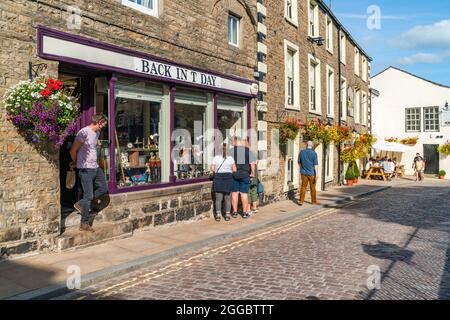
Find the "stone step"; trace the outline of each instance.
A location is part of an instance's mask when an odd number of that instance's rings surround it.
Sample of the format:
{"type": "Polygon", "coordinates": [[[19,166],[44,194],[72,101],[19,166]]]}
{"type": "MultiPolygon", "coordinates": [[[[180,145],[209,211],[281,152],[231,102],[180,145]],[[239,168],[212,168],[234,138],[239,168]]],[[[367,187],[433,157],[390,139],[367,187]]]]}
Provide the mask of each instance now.
{"type": "MultiPolygon", "coordinates": [[[[80,225],[80,221],[81,217],[79,212],[77,211],[73,211],[69,213],[62,213],[61,218],[61,229],[63,233],[67,228],[75,227],[77,227],[80,225]]],[[[95,223],[99,223],[103,222],[103,217],[101,213],[100,213],[96,216],[95,221],[95,223]]]]}
{"type": "Polygon", "coordinates": [[[129,237],[133,235],[133,226],[132,222],[110,223],[102,223],[94,224],[95,232],[79,231],[79,221],[76,226],[68,227],[66,231],[55,239],[58,252],[74,249],[82,248],[99,244],[107,241],[129,237]]]}

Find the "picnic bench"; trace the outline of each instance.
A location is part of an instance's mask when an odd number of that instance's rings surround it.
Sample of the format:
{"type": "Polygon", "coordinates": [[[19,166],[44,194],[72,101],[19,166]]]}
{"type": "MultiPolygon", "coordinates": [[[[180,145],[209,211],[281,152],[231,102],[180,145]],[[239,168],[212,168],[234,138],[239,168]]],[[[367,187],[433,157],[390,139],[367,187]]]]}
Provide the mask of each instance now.
{"type": "Polygon", "coordinates": [[[376,177],[381,177],[385,182],[387,179],[387,177],[391,174],[386,174],[383,168],[384,167],[370,167],[370,168],[367,173],[366,178],[367,179],[372,179],[376,177]]]}

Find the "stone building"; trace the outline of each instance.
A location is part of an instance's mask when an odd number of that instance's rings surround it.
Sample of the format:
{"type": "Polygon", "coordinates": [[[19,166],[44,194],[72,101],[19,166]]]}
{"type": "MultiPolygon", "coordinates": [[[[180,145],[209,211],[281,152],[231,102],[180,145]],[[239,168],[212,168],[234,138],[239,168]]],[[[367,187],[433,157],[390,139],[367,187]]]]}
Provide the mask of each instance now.
{"type": "MultiPolygon", "coordinates": [[[[371,60],[321,0],[105,0],[98,2],[79,0],[5,0],[0,3],[1,16],[0,95],[20,81],[44,73],[62,80],[79,94],[82,113],[77,127],[86,126],[92,114],[103,111],[110,118],[108,129],[102,132],[99,153],[111,196],[111,205],[97,217],[97,232],[89,235],[77,232],[78,216],[71,208],[79,195],[78,188],[67,190],[64,183],[69,160],[70,138],[61,149],[39,150],[24,141],[7,118],[4,104],[0,101],[0,259],[46,250],[61,250],[132,235],[134,230],[207,217],[212,211],[211,183],[206,175],[207,162],[202,155],[188,174],[175,162],[170,161],[172,152],[177,155],[183,149],[182,138],[170,136],[178,128],[186,129],[193,145],[189,152],[201,151],[211,139],[208,129],[219,129],[228,144],[232,135],[246,136],[246,129],[257,129],[257,137],[251,137],[251,145],[258,153],[258,166],[265,188],[262,204],[284,198],[298,187],[297,153],[303,145],[300,136],[279,151],[272,133],[289,116],[305,121],[314,118],[352,125],[358,133],[367,130],[369,115],[367,101],[371,60]],[[157,157],[159,165],[146,175],[146,158],[157,157]],[[201,124],[198,134],[195,122],[201,124]]],[[[319,148],[322,187],[339,183],[343,170],[336,147],[319,148]]]]}
{"type": "Polygon", "coordinates": [[[208,129],[218,128],[224,133],[235,133],[255,125],[255,99],[258,89],[254,76],[257,65],[257,3],[249,0],[105,0],[101,1],[69,0],[5,0],[0,3],[1,16],[0,95],[17,83],[39,73],[58,78],[79,93],[82,112],[78,127],[87,125],[92,114],[103,111],[110,118],[108,129],[101,133],[99,152],[111,196],[111,205],[97,217],[97,232],[89,235],[78,233],[79,215],[72,212],[79,188],[67,190],[64,183],[69,160],[70,139],[60,150],[54,149],[39,151],[20,136],[7,117],[3,101],[0,108],[0,257],[5,258],[38,251],[60,250],[130,235],[137,228],[148,228],[178,221],[199,219],[209,215],[212,210],[211,183],[207,175],[207,164],[202,152],[208,141],[208,129]],[[177,153],[183,139],[170,134],[178,128],[186,129],[193,145],[187,151],[200,158],[189,172],[182,172],[180,166],[170,161],[171,152],[177,153]],[[146,160],[153,155],[158,160],[147,175],[146,160]],[[200,123],[200,132],[195,132],[194,123],[200,123]]]}
{"type": "MultiPolygon", "coordinates": [[[[302,123],[315,118],[329,124],[347,124],[358,133],[369,131],[369,78],[371,58],[356,42],[323,1],[317,0],[283,0],[281,1],[264,1],[267,18],[263,22],[267,30],[267,35],[265,39],[266,53],[264,59],[267,74],[262,81],[266,84],[267,92],[259,95],[265,107],[264,112],[260,112],[258,125],[265,127],[269,137],[267,142],[268,146],[267,167],[267,173],[264,177],[267,201],[283,198],[291,191],[295,191],[299,186],[299,173],[297,161],[298,152],[304,147],[301,137],[289,142],[279,155],[270,156],[273,149],[269,134],[288,118],[299,119],[302,123]],[[273,167],[279,169],[270,171],[271,164],[278,161],[273,167]]],[[[337,184],[343,179],[344,164],[339,161],[339,147],[319,145],[316,149],[319,157],[319,177],[318,190],[337,184]]]]}

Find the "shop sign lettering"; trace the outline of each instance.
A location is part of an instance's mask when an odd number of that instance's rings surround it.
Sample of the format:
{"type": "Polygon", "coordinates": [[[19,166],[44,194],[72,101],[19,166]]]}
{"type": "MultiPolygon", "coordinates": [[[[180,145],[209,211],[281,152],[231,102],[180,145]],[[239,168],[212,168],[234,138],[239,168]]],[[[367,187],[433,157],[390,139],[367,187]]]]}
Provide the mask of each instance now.
{"type": "Polygon", "coordinates": [[[167,78],[180,81],[212,87],[221,88],[220,78],[216,76],[209,74],[193,70],[172,65],[139,58],[134,58],[135,70],[138,72],[143,73],[155,76],[167,78]]]}

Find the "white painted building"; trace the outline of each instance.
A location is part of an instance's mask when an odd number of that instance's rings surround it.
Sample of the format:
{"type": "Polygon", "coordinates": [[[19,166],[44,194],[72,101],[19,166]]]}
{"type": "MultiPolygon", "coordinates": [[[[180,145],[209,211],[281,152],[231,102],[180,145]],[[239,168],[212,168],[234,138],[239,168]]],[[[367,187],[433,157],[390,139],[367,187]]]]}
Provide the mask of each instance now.
{"type": "Polygon", "coordinates": [[[391,67],[371,78],[371,87],[379,92],[379,96],[372,96],[371,120],[372,124],[372,132],[381,139],[393,137],[401,139],[409,137],[419,137],[418,143],[405,153],[395,155],[401,163],[405,165],[407,175],[413,174],[412,165],[413,159],[416,153],[420,153],[427,162],[426,173],[437,174],[440,169],[447,172],[446,179],[450,179],[450,157],[437,153],[437,147],[450,140],[450,108],[445,109],[446,102],[450,102],[450,87],[435,83],[393,67],[391,67]]]}

